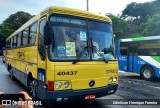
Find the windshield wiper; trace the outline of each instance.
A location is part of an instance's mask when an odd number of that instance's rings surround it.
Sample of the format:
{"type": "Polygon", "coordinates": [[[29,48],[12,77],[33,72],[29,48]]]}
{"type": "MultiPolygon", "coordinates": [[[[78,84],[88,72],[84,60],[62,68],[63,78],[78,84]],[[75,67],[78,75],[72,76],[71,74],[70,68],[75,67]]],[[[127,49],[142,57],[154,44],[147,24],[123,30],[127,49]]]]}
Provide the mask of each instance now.
{"type": "Polygon", "coordinates": [[[106,62],[104,63],[108,63],[108,61],[104,56],[104,54],[101,54],[96,47],[97,46],[92,46],[93,50],[94,48],[97,54],[98,52],[98,56],[102,57],[102,59],[106,62]]]}
{"type": "Polygon", "coordinates": [[[97,48],[97,47],[93,45],[93,42],[91,37],[91,46],[93,50],[92,52],[94,53],[94,48],[97,54],[98,52],[98,56],[102,57],[102,59],[106,62],[104,63],[108,63],[108,61],[104,56],[104,54],[100,54],[100,53],[97,48]]]}
{"type": "Polygon", "coordinates": [[[89,46],[85,46],[87,47],[84,47],[82,51],[81,51],[79,55],[78,53],[76,60],[72,62],[72,64],[76,64],[80,59],[83,55],[84,54],[84,50],[87,48],[89,48],[89,46]]]}

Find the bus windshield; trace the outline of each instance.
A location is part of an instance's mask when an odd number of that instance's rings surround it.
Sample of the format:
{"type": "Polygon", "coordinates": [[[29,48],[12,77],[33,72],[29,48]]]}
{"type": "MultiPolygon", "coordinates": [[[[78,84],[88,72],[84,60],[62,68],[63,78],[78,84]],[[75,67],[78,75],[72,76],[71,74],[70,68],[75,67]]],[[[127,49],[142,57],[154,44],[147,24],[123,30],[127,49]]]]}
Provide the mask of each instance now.
{"type": "Polygon", "coordinates": [[[90,55],[92,55],[93,60],[102,60],[102,56],[107,59],[114,59],[113,53],[114,49],[112,33],[112,29],[110,24],[97,22],[93,21],[88,21],[88,27],[86,20],[76,18],[72,18],[59,16],[51,16],[50,18],[50,22],[52,30],[54,33],[53,41],[49,51],[50,53],[50,58],[53,60],[74,60],[78,58],[80,55],[80,60],[90,60],[90,55]],[[95,51],[94,48],[89,48],[88,45],[91,47],[96,47],[95,51]],[[88,43],[92,43],[92,45],[90,44],[88,43]]]}
{"type": "Polygon", "coordinates": [[[94,60],[97,59],[102,59],[102,57],[103,55],[105,59],[114,59],[114,45],[112,32],[112,28],[110,24],[98,22],[93,21],[89,21],[88,25],[89,27],[89,34],[92,40],[93,46],[94,47],[96,47],[97,51],[95,50],[93,50],[92,57],[94,60]]]}

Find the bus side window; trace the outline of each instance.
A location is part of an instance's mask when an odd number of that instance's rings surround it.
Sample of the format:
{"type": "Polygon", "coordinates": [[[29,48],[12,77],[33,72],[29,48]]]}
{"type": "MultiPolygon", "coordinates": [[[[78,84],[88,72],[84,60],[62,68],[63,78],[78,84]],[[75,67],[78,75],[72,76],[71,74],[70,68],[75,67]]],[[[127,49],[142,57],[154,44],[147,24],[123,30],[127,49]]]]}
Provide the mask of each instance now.
{"type": "Polygon", "coordinates": [[[11,42],[11,38],[8,42],[8,48],[11,48],[11,43],[10,45],[11,42]]]}
{"type": "Polygon", "coordinates": [[[37,22],[33,24],[30,28],[29,40],[29,44],[34,44],[36,39],[37,27],[38,23],[37,25],[37,22]]]}
{"type": "Polygon", "coordinates": [[[23,31],[22,40],[22,45],[27,45],[28,41],[28,34],[29,28],[28,28],[23,31]]]}
{"type": "Polygon", "coordinates": [[[21,46],[21,31],[18,35],[17,44],[17,46],[21,46]]]}
{"type": "Polygon", "coordinates": [[[39,41],[38,45],[38,49],[40,56],[42,60],[45,60],[45,51],[44,38],[44,27],[46,23],[46,19],[44,17],[40,22],[39,32],[39,36],[38,43],[39,41]]]}
{"type": "Polygon", "coordinates": [[[16,44],[15,42],[16,48],[18,44],[17,45],[18,39],[18,33],[16,36],[16,41],[15,39],[16,44]]]}
{"type": "Polygon", "coordinates": [[[10,40],[6,41],[6,48],[9,49],[10,47],[10,40]]]}
{"type": "Polygon", "coordinates": [[[126,42],[121,42],[120,45],[120,51],[121,55],[127,55],[127,47],[128,43],[126,42]]]}
{"type": "Polygon", "coordinates": [[[12,48],[13,38],[11,38],[10,41],[10,48],[12,48]]]}
{"type": "Polygon", "coordinates": [[[17,36],[18,35],[14,36],[13,47],[16,47],[17,45],[17,36]]]}

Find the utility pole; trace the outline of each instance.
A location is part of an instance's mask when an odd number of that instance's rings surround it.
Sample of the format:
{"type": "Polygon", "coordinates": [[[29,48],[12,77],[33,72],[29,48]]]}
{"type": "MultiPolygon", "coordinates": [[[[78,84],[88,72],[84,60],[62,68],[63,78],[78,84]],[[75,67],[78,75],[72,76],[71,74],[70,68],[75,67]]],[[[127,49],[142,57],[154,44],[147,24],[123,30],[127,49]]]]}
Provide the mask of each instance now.
{"type": "Polygon", "coordinates": [[[89,11],[89,0],[87,0],[87,11],[89,11]]]}

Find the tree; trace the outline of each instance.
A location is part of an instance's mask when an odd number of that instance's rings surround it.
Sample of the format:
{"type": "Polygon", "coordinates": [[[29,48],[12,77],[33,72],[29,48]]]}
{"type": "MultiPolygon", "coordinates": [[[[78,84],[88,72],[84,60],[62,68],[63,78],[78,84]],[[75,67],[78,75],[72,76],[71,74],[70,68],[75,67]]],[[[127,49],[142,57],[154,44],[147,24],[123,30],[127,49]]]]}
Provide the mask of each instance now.
{"type": "Polygon", "coordinates": [[[18,12],[14,14],[11,14],[5,21],[4,20],[2,24],[5,26],[6,26],[10,29],[17,30],[19,28],[30,19],[33,18],[31,17],[33,16],[28,13],[21,11],[18,12]]]}
{"type": "Polygon", "coordinates": [[[134,26],[132,23],[132,22],[125,20],[122,16],[118,15],[116,16],[110,13],[109,14],[105,14],[112,19],[113,32],[116,37],[115,38],[115,42],[116,48],[117,50],[117,45],[118,39],[127,38],[136,37],[140,34],[137,33],[137,26],[134,26]]]}
{"type": "Polygon", "coordinates": [[[7,26],[1,25],[0,26],[0,36],[3,38],[7,38],[10,34],[14,32],[14,30],[13,29],[9,29],[7,26]]]}
{"type": "Polygon", "coordinates": [[[33,16],[28,13],[21,11],[18,12],[14,14],[12,14],[5,20],[3,22],[0,26],[0,36],[3,36],[1,37],[6,38],[16,30],[19,28],[30,19],[33,18],[31,17],[33,16]]]}
{"type": "Polygon", "coordinates": [[[112,14],[105,14],[112,19],[113,31],[113,32],[116,36],[116,39],[130,37],[131,37],[133,36],[130,34],[135,33],[137,32],[137,26],[133,25],[131,21],[128,21],[126,20],[121,16],[120,15],[116,16],[112,14]]]}
{"type": "Polygon", "coordinates": [[[126,8],[122,11],[122,15],[127,19],[132,21],[133,23],[137,25],[137,24],[140,25],[142,23],[146,22],[149,17],[155,14],[156,8],[155,3],[153,2],[139,3],[133,2],[129,4],[128,4],[126,8]]]}
{"type": "Polygon", "coordinates": [[[160,0],[156,0],[152,2],[154,3],[153,4],[155,8],[155,10],[154,14],[156,14],[160,13],[160,0]]]}
{"type": "Polygon", "coordinates": [[[126,35],[126,39],[128,37],[134,37],[144,35],[142,36],[155,35],[159,35],[160,33],[159,34],[160,28],[159,30],[160,26],[159,27],[160,23],[159,21],[160,17],[159,18],[160,11],[160,0],[156,0],[151,2],[139,3],[133,2],[127,5],[127,7],[123,10],[122,15],[121,17],[125,19],[127,22],[128,20],[128,24],[131,23],[131,27],[128,28],[130,36],[128,35],[126,35]]]}
{"type": "Polygon", "coordinates": [[[109,17],[110,17],[112,21],[113,30],[113,34],[114,33],[116,37],[123,37],[124,33],[124,31],[122,27],[121,28],[122,24],[121,19],[119,16],[116,16],[110,13],[109,13],[105,15],[109,17]]]}
{"type": "Polygon", "coordinates": [[[149,18],[146,23],[142,23],[140,26],[140,28],[141,34],[146,36],[151,35],[149,36],[156,35],[160,35],[160,14],[155,14],[154,16],[149,18]]]}

